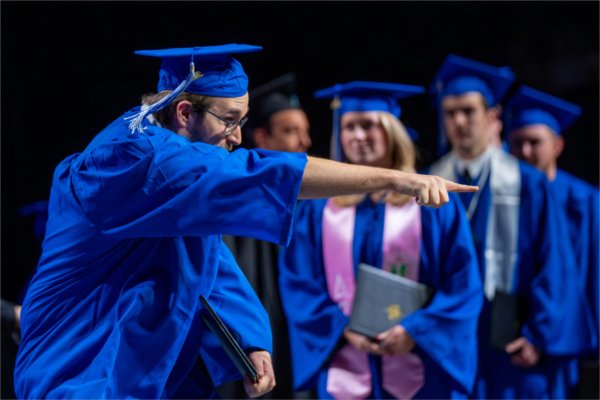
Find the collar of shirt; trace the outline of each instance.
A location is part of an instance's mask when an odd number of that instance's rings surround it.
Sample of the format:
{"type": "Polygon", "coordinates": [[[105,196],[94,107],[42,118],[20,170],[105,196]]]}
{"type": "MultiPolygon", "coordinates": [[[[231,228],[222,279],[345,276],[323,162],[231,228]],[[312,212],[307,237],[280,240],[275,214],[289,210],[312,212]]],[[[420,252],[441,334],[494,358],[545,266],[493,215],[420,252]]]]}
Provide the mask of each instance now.
{"type": "Polygon", "coordinates": [[[480,155],[474,159],[470,160],[466,160],[461,158],[453,151],[454,164],[458,173],[461,175],[466,168],[472,178],[478,177],[481,173],[484,166],[491,157],[493,150],[494,149],[490,146],[480,155]]]}

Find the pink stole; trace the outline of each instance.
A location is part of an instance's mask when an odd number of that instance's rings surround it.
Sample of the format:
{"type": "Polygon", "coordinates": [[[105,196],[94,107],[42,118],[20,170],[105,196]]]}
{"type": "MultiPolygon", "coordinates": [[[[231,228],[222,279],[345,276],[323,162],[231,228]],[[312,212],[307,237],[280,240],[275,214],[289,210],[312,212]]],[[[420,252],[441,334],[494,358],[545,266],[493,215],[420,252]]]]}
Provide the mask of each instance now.
{"type": "MultiPolygon", "coordinates": [[[[339,207],[329,198],[323,213],[323,251],[325,271],[329,295],[335,301],[346,316],[351,314],[355,288],[355,278],[353,256],[353,241],[356,207],[339,207]]],[[[413,200],[400,207],[386,204],[383,240],[383,269],[390,271],[400,268],[405,271],[404,277],[418,281],[421,240],[421,209],[413,200]]],[[[365,399],[371,394],[371,373],[368,361],[368,354],[346,344],[333,358],[329,368],[327,382],[327,392],[337,399],[365,399]]],[[[392,395],[401,399],[411,398],[422,387],[424,379],[424,368],[421,360],[415,353],[397,356],[382,356],[382,379],[384,389],[392,395]]]]}

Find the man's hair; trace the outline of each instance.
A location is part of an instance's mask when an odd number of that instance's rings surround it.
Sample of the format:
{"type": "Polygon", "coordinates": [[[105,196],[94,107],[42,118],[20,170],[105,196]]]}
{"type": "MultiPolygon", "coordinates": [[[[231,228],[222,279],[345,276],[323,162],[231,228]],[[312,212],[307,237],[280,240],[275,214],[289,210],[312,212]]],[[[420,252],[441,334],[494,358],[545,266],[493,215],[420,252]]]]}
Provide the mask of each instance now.
{"type": "MultiPolygon", "coordinates": [[[[183,100],[187,100],[192,104],[194,108],[208,108],[213,102],[215,98],[213,97],[194,94],[193,93],[183,92],[173,101],[166,107],[158,111],[153,114],[154,118],[163,126],[170,123],[170,120],[174,117],[177,104],[183,100]]],[[[158,93],[148,93],[143,95],[141,99],[142,104],[150,105],[159,101],[170,93],[170,90],[165,90],[158,93]]]]}
{"type": "Polygon", "coordinates": [[[253,120],[249,126],[248,127],[252,132],[256,129],[260,128],[264,129],[267,133],[269,135],[271,135],[272,131],[272,116],[279,112],[280,111],[277,111],[265,117],[254,117],[253,115],[253,120]]]}

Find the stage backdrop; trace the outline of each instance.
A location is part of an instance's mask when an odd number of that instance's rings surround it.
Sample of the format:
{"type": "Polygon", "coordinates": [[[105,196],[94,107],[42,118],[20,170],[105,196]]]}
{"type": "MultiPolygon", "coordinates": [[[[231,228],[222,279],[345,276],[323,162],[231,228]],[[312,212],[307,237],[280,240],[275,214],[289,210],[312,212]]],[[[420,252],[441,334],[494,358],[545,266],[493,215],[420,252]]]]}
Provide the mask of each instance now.
{"type": "MultiPolygon", "coordinates": [[[[33,218],[19,216],[17,210],[25,204],[47,198],[54,166],[66,156],[82,150],[97,132],[123,112],[138,103],[141,94],[155,90],[159,60],[134,55],[133,50],[220,44],[230,42],[263,45],[264,52],[238,56],[250,77],[250,89],[293,70],[297,74],[300,99],[312,120],[313,155],[327,156],[331,123],[328,103],[312,99],[313,91],[340,82],[355,80],[378,80],[428,86],[448,52],[494,64],[512,66],[520,82],[581,105],[585,114],[568,130],[566,150],[560,163],[563,168],[597,185],[598,181],[598,11],[598,2],[301,2],[38,2],[1,2],[2,78],[2,296],[14,300],[36,264],[40,249],[33,233],[33,218]]],[[[418,144],[422,154],[421,167],[436,159],[436,117],[430,97],[424,95],[404,102],[403,121],[420,133],[418,144]]]]}

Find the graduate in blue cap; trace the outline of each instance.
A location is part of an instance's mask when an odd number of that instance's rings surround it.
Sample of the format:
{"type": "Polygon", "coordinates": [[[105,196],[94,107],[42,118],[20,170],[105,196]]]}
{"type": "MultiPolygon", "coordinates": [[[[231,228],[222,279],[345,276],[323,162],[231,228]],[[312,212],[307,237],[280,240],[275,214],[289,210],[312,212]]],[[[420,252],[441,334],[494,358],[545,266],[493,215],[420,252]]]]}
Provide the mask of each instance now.
{"type": "MultiPolygon", "coordinates": [[[[295,388],[305,390],[316,387],[319,398],[465,398],[471,389],[476,371],[476,337],[477,319],[483,298],[476,256],[462,205],[456,196],[442,209],[420,209],[412,198],[375,191],[367,195],[354,195],[300,202],[296,214],[290,246],[282,250],[280,261],[280,291],[289,326],[295,388]],[[396,273],[433,288],[434,294],[428,305],[408,316],[390,330],[380,333],[377,343],[348,329],[359,263],[365,263],[396,273]]],[[[333,153],[348,163],[415,172],[415,149],[407,131],[399,119],[402,111],[397,101],[425,92],[420,86],[381,82],[353,81],[318,91],[314,97],[333,99],[335,124],[332,140],[333,153]]]]}
{"type": "Polygon", "coordinates": [[[571,245],[575,251],[576,269],[570,271],[578,280],[577,292],[569,299],[576,299],[575,294],[582,294],[586,297],[573,305],[569,315],[575,318],[575,322],[565,324],[564,329],[570,330],[575,356],[564,363],[565,380],[556,379],[556,397],[572,398],[577,395],[576,387],[579,381],[579,361],[588,362],[587,358],[598,360],[598,350],[599,300],[598,294],[600,261],[599,256],[599,228],[600,220],[597,188],[559,168],[557,164],[565,144],[564,133],[581,114],[581,107],[527,86],[521,86],[505,105],[506,131],[511,153],[517,157],[531,164],[544,173],[555,190],[560,206],[564,213],[571,245]]]}
{"type": "Polygon", "coordinates": [[[201,295],[205,296],[236,337],[258,372],[257,383],[244,376],[247,394],[254,398],[268,392],[276,384],[271,361],[272,341],[267,313],[221,239],[221,234],[248,236],[286,245],[290,238],[292,217],[298,197],[318,197],[390,189],[418,197],[419,203],[436,207],[448,202],[448,190],[477,190],[436,177],[360,167],[311,158],[302,153],[232,150],[241,140],[241,127],[246,122],[248,110],[247,75],[233,55],[259,51],[259,46],[233,44],[229,45],[142,51],[136,53],[162,59],[156,96],[145,96],[143,107],[137,106],[116,119],[99,133],[83,151],[67,157],[58,165],[54,173],[42,256],[23,303],[21,324],[22,338],[16,364],[15,387],[18,398],[211,398],[217,385],[242,377],[202,320],[201,295]]]}
{"type": "Polygon", "coordinates": [[[450,152],[431,166],[432,173],[463,182],[476,182],[482,189],[473,196],[460,196],[466,209],[481,269],[485,298],[479,321],[479,353],[478,374],[472,398],[543,398],[554,397],[551,388],[556,377],[555,365],[547,359],[567,355],[571,350],[571,339],[561,334],[569,307],[566,299],[573,293],[575,281],[569,271],[569,249],[561,238],[558,203],[552,189],[542,173],[496,147],[492,134],[499,117],[499,104],[514,80],[512,72],[505,67],[496,67],[450,54],[440,69],[432,86],[438,100],[445,131],[452,148],[450,152]]]}

